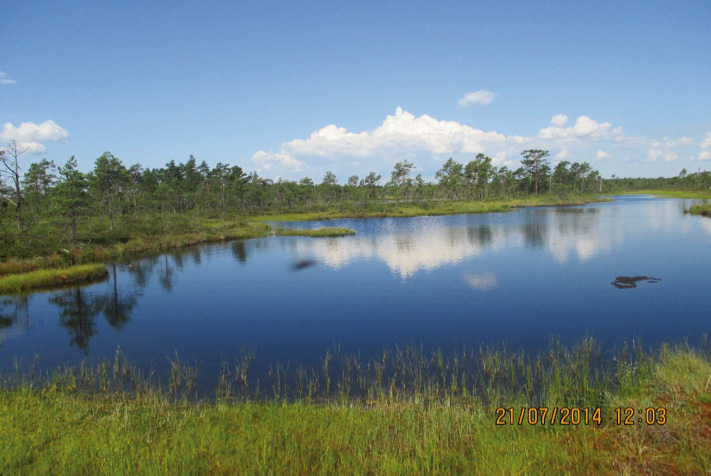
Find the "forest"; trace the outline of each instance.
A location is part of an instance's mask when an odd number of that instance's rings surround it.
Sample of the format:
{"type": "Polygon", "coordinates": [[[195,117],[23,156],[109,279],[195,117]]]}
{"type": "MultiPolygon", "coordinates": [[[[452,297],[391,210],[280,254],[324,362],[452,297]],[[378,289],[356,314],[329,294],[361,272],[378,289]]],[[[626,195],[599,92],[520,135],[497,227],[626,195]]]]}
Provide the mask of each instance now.
{"type": "Polygon", "coordinates": [[[464,165],[449,157],[435,175],[435,182],[424,181],[415,164],[404,160],[395,164],[389,180],[372,171],[362,177],[354,175],[342,180],[329,170],[318,183],[308,176],[296,181],[264,178],[237,165],[218,163],[212,167],[190,155],[185,162],[170,161],[162,168],[145,168],[140,164],[128,165],[108,151],[96,159],[93,170],[83,174],[72,155],[63,165],[45,158],[29,164],[20,145],[11,142],[0,156],[0,260],[48,255],[57,251],[85,246],[126,242],[136,237],[179,232],[186,227],[195,232],[200,220],[240,220],[265,214],[293,214],[331,211],[353,216],[363,213],[388,213],[404,204],[415,204],[426,210],[441,204],[466,201],[494,203],[509,200],[539,199],[539,203],[564,203],[581,194],[604,194],[638,190],[711,190],[711,172],[688,173],[685,169],[672,178],[605,178],[587,162],[561,161],[552,166],[547,150],[532,149],[521,152],[521,166],[516,169],[493,166],[491,158],[481,152],[464,165]]]}

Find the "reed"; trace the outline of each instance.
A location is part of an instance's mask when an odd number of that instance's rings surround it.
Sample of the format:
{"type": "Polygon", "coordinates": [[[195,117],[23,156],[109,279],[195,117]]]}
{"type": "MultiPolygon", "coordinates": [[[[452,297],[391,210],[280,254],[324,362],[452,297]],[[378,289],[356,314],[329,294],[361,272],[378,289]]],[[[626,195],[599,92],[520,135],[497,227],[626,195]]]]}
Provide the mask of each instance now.
{"type": "Polygon", "coordinates": [[[441,351],[423,352],[421,348],[395,348],[366,363],[335,348],[327,352],[318,369],[283,364],[272,367],[269,393],[247,385],[254,354],[244,354],[231,365],[223,364],[221,399],[194,400],[186,383],[195,376],[190,365],[171,357],[167,387],[163,388],[153,374],[143,377],[118,350],[113,361],[90,367],[82,364],[79,369],[61,368],[44,375],[22,373],[19,362],[11,375],[0,375],[0,431],[0,474],[331,474],[603,474],[706,474],[711,467],[708,424],[711,420],[711,368],[708,348],[664,345],[655,352],[644,351],[638,343],[618,349],[607,360],[594,340],[587,339],[569,348],[552,339],[549,350],[530,357],[520,351],[462,348],[448,357],[441,351]],[[597,406],[602,410],[601,424],[496,424],[497,407],[516,408],[548,405],[597,406]],[[666,409],[665,424],[616,424],[615,408],[666,409]]]}

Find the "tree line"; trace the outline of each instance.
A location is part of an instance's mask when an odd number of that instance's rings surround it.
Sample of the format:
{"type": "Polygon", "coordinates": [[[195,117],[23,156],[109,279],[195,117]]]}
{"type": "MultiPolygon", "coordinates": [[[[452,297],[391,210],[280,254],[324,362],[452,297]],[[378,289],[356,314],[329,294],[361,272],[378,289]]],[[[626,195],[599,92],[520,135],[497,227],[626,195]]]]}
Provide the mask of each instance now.
{"type": "Polygon", "coordinates": [[[145,168],[139,164],[127,166],[110,152],[105,152],[95,161],[93,170],[87,173],[79,171],[74,155],[61,165],[45,159],[30,164],[23,174],[20,158],[24,151],[14,141],[0,155],[0,225],[7,228],[14,222],[15,234],[22,234],[43,216],[58,221],[69,231],[72,241],[76,242],[78,221],[85,217],[107,217],[109,230],[116,228],[116,218],[154,213],[253,214],[263,212],[319,211],[331,208],[346,210],[371,207],[384,202],[417,202],[435,200],[480,200],[550,193],[565,196],[572,194],[618,190],[622,188],[667,188],[674,186],[710,188],[709,172],[687,174],[685,170],[674,179],[605,179],[588,163],[562,161],[551,167],[548,150],[531,149],[521,152],[521,166],[516,169],[493,166],[491,158],[481,152],[465,165],[449,158],[435,174],[436,182],[425,182],[420,174],[415,175],[416,165],[406,160],[396,163],[388,181],[382,183],[380,174],[371,171],[364,178],[352,174],[342,185],[333,172],[328,171],[318,185],[309,176],[297,181],[264,179],[255,172],[246,173],[240,166],[220,163],[212,167],[190,155],[184,163],[172,160],[161,168],[145,168]]]}

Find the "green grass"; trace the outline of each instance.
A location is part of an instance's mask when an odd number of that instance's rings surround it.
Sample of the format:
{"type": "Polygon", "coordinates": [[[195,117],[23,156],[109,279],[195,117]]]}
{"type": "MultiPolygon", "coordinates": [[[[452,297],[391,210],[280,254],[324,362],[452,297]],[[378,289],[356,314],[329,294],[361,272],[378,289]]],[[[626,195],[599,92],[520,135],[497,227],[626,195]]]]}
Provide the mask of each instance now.
{"type": "Polygon", "coordinates": [[[335,207],[320,212],[288,213],[271,213],[250,217],[249,221],[265,221],[276,222],[325,220],[345,218],[374,218],[428,216],[459,214],[506,212],[519,207],[544,206],[557,206],[580,205],[593,202],[606,200],[593,195],[577,196],[573,199],[547,194],[543,194],[536,196],[529,196],[518,198],[452,201],[444,200],[417,202],[395,202],[371,204],[368,208],[360,208],[352,210],[341,210],[335,207]]]}
{"type": "Polygon", "coordinates": [[[615,194],[624,195],[640,195],[638,194],[651,195],[667,198],[679,198],[702,199],[711,199],[711,190],[655,190],[651,189],[649,190],[643,190],[627,192],[620,192],[615,194]]]}
{"type": "Polygon", "coordinates": [[[356,234],[353,230],[345,228],[323,228],[316,230],[297,230],[281,228],[274,229],[266,224],[245,222],[241,217],[227,220],[198,218],[193,224],[183,217],[176,217],[164,234],[149,226],[147,230],[142,230],[138,224],[133,224],[130,231],[118,232],[112,237],[107,233],[96,230],[91,243],[83,243],[80,247],[67,249],[62,247],[48,256],[29,259],[13,259],[0,263],[0,294],[15,293],[37,288],[60,286],[73,282],[93,280],[106,275],[106,267],[102,264],[90,264],[100,262],[114,262],[169,250],[203,243],[269,236],[273,232],[279,236],[337,237],[356,234]]]}
{"type": "Polygon", "coordinates": [[[693,215],[699,215],[707,217],[711,217],[711,205],[707,204],[708,205],[696,205],[692,206],[687,210],[685,210],[685,213],[689,213],[693,215]]]}
{"type": "Polygon", "coordinates": [[[325,228],[313,229],[300,229],[278,228],[274,231],[277,236],[299,236],[322,237],[339,237],[351,235],[356,235],[355,231],[347,228],[339,227],[323,227],[325,228]]]}
{"type": "MultiPolygon", "coordinates": [[[[226,394],[212,402],[189,403],[171,392],[184,386],[185,367],[175,362],[176,377],[164,392],[134,380],[134,370],[120,360],[91,369],[62,369],[40,382],[20,376],[5,376],[0,392],[0,474],[533,474],[707,474],[711,469],[711,368],[708,355],[689,348],[664,346],[653,354],[636,349],[619,351],[607,376],[597,376],[590,364],[599,357],[599,349],[590,338],[570,349],[552,343],[550,350],[530,359],[522,354],[482,350],[471,364],[488,374],[478,383],[472,374],[465,385],[462,380],[464,352],[445,360],[440,353],[424,356],[407,348],[366,364],[376,375],[378,362],[412,375],[423,387],[405,390],[396,376],[386,377],[381,384],[371,380],[366,399],[337,396],[326,399],[274,399],[233,398],[226,394]],[[496,407],[527,407],[534,405],[601,407],[602,424],[496,425],[496,407]],[[665,424],[617,425],[616,407],[666,409],[665,424]],[[526,391],[527,372],[536,387],[533,393],[526,391]]],[[[333,386],[342,389],[343,378],[333,386]]]]}
{"type": "Polygon", "coordinates": [[[5,294],[19,293],[33,289],[62,286],[73,283],[91,281],[104,278],[108,275],[108,271],[105,265],[101,264],[89,264],[64,268],[34,271],[26,273],[9,275],[0,277],[0,295],[5,294]]]}
{"type": "Polygon", "coordinates": [[[126,219],[117,225],[117,230],[108,231],[108,224],[101,219],[94,219],[83,224],[78,245],[73,248],[70,243],[63,242],[56,229],[49,229],[42,233],[38,232],[25,243],[16,242],[17,249],[7,251],[12,254],[0,263],[0,275],[69,266],[81,264],[119,261],[139,256],[202,243],[269,236],[271,229],[268,225],[261,223],[249,223],[238,217],[226,219],[211,218],[183,215],[171,215],[163,220],[159,215],[142,219],[126,219]]]}
{"type": "Polygon", "coordinates": [[[0,275],[18,274],[36,270],[63,268],[74,265],[103,262],[114,262],[183,247],[210,242],[216,242],[240,239],[266,237],[273,233],[282,236],[298,235],[303,236],[328,236],[335,237],[355,234],[354,231],[343,228],[323,228],[319,230],[298,230],[274,229],[266,223],[245,221],[243,217],[234,217],[226,219],[211,219],[202,217],[172,216],[167,223],[128,221],[123,229],[110,232],[104,229],[100,220],[87,224],[84,233],[92,238],[84,239],[76,248],[62,243],[53,244],[45,242],[40,248],[53,250],[49,255],[23,259],[11,258],[0,263],[0,275]]]}
{"type": "MultiPolygon", "coordinates": [[[[0,249],[0,275],[23,273],[34,270],[60,268],[82,264],[119,261],[139,256],[202,243],[239,239],[264,237],[276,232],[265,221],[276,222],[322,220],[342,218],[362,218],[403,217],[474,213],[506,212],[520,206],[537,206],[582,204],[597,200],[594,196],[577,197],[573,202],[554,196],[543,194],[517,199],[474,201],[436,201],[412,203],[375,203],[364,209],[352,206],[346,209],[335,207],[316,212],[254,215],[203,216],[195,213],[177,214],[155,214],[138,217],[127,215],[117,219],[115,230],[110,232],[107,217],[97,217],[81,220],[78,232],[78,243],[74,247],[65,232],[46,219],[33,224],[32,231],[23,237],[7,241],[0,249]]],[[[314,233],[317,237],[324,232],[328,236],[343,236],[340,231],[323,231],[319,232],[287,232],[290,234],[314,233]]],[[[277,229],[276,234],[282,235],[286,233],[277,229]]]]}

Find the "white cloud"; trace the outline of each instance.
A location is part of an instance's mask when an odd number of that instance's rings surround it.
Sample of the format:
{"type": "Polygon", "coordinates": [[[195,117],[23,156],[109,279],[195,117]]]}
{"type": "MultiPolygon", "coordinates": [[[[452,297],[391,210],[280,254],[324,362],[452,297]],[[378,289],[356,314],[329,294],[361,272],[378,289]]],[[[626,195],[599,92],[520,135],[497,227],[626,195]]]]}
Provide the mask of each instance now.
{"type": "Polygon", "coordinates": [[[668,148],[672,148],[681,147],[687,146],[693,144],[693,141],[690,137],[683,136],[677,139],[664,138],[664,146],[668,148]]]}
{"type": "Polygon", "coordinates": [[[707,133],[703,141],[701,142],[700,147],[705,148],[711,148],[711,132],[707,133]]]}
{"type": "Polygon", "coordinates": [[[540,130],[537,138],[544,139],[566,139],[587,138],[596,140],[613,139],[622,138],[622,132],[621,128],[612,128],[612,124],[608,122],[600,123],[586,116],[581,116],[577,118],[574,126],[566,128],[562,126],[568,121],[563,121],[562,115],[558,115],[553,118],[551,122],[553,125],[540,130]]]}
{"type": "Polygon", "coordinates": [[[551,119],[551,124],[558,127],[563,127],[568,121],[568,116],[564,114],[558,114],[551,119]]]}
{"type": "Polygon", "coordinates": [[[506,142],[508,138],[497,132],[486,132],[452,121],[439,121],[427,115],[417,117],[399,107],[394,114],[387,116],[382,125],[371,133],[367,132],[353,133],[332,124],[312,133],[308,139],[297,139],[282,145],[281,152],[294,156],[303,155],[325,157],[344,156],[367,157],[375,155],[386,156],[400,155],[408,151],[427,151],[437,155],[460,153],[474,154],[485,151],[485,145],[506,142]]]}
{"type": "Polygon", "coordinates": [[[698,146],[702,149],[697,156],[691,156],[689,160],[711,160],[711,150],[705,150],[707,149],[711,149],[711,132],[708,132],[698,146]]]}
{"type": "Polygon", "coordinates": [[[31,122],[25,122],[16,127],[9,122],[4,124],[3,130],[0,134],[0,140],[6,142],[14,140],[24,142],[28,141],[37,142],[58,142],[66,140],[69,135],[67,131],[58,125],[52,120],[48,120],[39,124],[31,122]]]}
{"type": "MultiPolygon", "coordinates": [[[[394,164],[405,159],[417,165],[414,174],[421,174],[425,180],[433,180],[436,172],[449,156],[464,164],[476,154],[483,153],[491,157],[495,166],[519,167],[520,152],[528,148],[549,150],[553,160],[590,161],[595,169],[599,166],[596,161],[631,163],[680,160],[695,152],[690,149],[700,142],[687,136],[654,138],[626,136],[621,127],[583,115],[571,122],[566,114],[558,114],[552,117],[549,126],[545,127],[534,137],[511,135],[507,136],[497,131],[486,131],[459,122],[436,119],[426,114],[417,117],[398,106],[394,114],[386,116],[382,123],[373,130],[352,131],[334,124],[323,126],[306,137],[285,142],[274,152],[258,151],[251,159],[261,167],[257,172],[268,171],[268,176],[278,175],[298,180],[300,172],[313,177],[321,176],[329,169],[342,178],[354,174],[365,174],[368,170],[380,173],[386,181],[394,164]]],[[[693,160],[709,160],[705,151],[711,151],[711,132],[701,142],[702,149],[693,160]]]]}
{"type": "Polygon", "coordinates": [[[493,101],[496,96],[496,94],[490,91],[484,90],[478,90],[480,91],[466,93],[458,102],[460,106],[465,107],[469,107],[475,105],[487,105],[493,101]]]}
{"type": "Polygon", "coordinates": [[[658,149],[649,149],[647,153],[647,161],[655,161],[660,157],[663,155],[663,151],[662,151],[658,149]]]}
{"type": "Polygon", "coordinates": [[[668,162],[677,160],[679,157],[680,156],[676,153],[672,152],[669,152],[664,155],[664,161],[666,161],[668,162]]]}
{"type": "Polygon", "coordinates": [[[304,163],[294,158],[287,154],[266,152],[260,150],[252,156],[251,160],[258,165],[257,173],[266,171],[273,172],[278,172],[285,169],[292,172],[301,172],[304,163]]]}
{"type": "Polygon", "coordinates": [[[0,134],[0,142],[6,144],[15,141],[19,149],[28,151],[31,154],[37,154],[45,152],[44,142],[64,142],[68,139],[69,135],[67,131],[52,120],[48,120],[39,124],[31,122],[25,122],[16,127],[11,123],[5,123],[0,134]]]}
{"type": "Polygon", "coordinates": [[[571,156],[570,152],[566,149],[562,149],[561,151],[554,156],[554,158],[559,160],[562,161],[567,159],[571,157],[571,156]]]}
{"type": "Polygon", "coordinates": [[[16,80],[8,78],[8,77],[7,73],[0,71],[0,84],[15,84],[16,80]]]}

